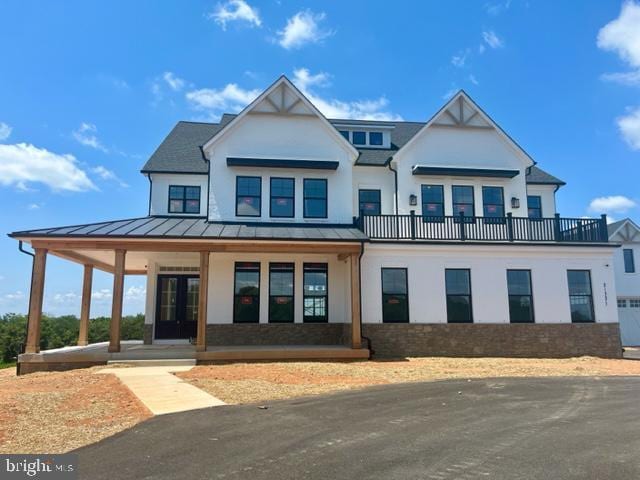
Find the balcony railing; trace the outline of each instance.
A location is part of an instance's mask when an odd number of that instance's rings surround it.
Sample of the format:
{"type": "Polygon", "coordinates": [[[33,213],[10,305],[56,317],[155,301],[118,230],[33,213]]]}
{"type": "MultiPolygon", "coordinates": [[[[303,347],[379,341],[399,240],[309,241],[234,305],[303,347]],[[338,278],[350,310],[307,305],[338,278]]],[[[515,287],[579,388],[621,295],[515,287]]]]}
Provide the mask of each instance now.
{"type": "Polygon", "coordinates": [[[608,242],[606,215],[594,219],[582,218],[563,218],[558,215],[551,218],[537,218],[515,217],[510,214],[504,217],[435,216],[421,216],[412,211],[410,215],[361,215],[357,220],[358,227],[370,238],[376,240],[417,240],[450,241],[501,242],[524,242],[599,243],[608,242]]]}

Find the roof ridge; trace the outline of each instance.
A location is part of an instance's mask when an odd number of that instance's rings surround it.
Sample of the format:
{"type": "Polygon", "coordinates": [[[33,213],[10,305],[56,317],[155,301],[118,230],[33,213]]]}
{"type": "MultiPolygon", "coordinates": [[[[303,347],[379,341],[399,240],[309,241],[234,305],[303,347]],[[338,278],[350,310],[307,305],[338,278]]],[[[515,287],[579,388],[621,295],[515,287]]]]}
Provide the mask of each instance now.
{"type": "Polygon", "coordinates": [[[200,124],[207,125],[218,125],[221,123],[211,122],[196,121],[186,120],[178,120],[178,123],[200,124]]]}

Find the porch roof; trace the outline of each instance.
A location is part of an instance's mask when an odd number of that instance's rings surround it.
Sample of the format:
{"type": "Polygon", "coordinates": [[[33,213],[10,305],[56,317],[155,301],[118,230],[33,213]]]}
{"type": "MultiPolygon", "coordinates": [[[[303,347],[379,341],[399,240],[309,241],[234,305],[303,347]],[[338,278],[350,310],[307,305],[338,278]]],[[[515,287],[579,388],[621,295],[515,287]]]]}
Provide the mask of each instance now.
{"type": "Polygon", "coordinates": [[[353,225],[343,224],[316,224],[245,222],[210,222],[206,218],[153,216],[40,229],[11,232],[10,237],[23,240],[40,238],[109,239],[121,238],[132,239],[145,239],[234,240],[266,240],[356,242],[367,241],[368,237],[353,225]]]}

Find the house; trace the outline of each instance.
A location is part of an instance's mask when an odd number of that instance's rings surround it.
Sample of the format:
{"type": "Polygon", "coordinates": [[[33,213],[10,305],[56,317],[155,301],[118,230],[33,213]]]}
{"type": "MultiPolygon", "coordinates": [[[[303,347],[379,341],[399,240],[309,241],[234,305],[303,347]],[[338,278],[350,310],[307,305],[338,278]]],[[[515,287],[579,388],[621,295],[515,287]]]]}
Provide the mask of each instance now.
{"type": "Polygon", "coordinates": [[[164,351],[187,352],[200,362],[234,359],[279,358],[366,358],[373,350],[377,356],[457,355],[464,356],[568,356],[584,354],[618,358],[621,354],[612,262],[615,245],[609,243],[605,217],[590,219],[564,218],[556,213],[555,192],[565,183],[545,171],[462,90],[426,122],[374,121],[327,118],[283,75],[237,115],[224,114],[218,123],[179,122],[141,169],[149,181],[148,215],[129,219],[17,232],[10,236],[35,248],[27,347],[19,361],[29,370],[92,364],[133,355],[132,347],[120,343],[123,277],[130,274],[147,275],[147,294],[144,344],[164,351]],[[46,258],[51,254],[86,266],[79,347],[55,352],[39,352],[39,330],[46,258]],[[109,346],[86,346],[92,272],[95,267],[115,274],[109,346]]]}
{"type": "Polygon", "coordinates": [[[640,228],[632,219],[627,218],[608,225],[609,240],[618,243],[622,246],[614,252],[614,266],[617,296],[617,302],[622,344],[626,346],[640,346],[640,266],[637,262],[640,257],[640,228]]]}

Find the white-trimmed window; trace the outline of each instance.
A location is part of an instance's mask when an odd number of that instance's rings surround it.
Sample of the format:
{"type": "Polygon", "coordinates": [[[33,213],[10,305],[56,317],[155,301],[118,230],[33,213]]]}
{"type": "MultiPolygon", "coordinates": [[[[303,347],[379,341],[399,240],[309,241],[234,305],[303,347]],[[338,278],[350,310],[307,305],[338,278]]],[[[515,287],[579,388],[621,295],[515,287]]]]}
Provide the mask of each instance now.
{"type": "Polygon", "coordinates": [[[626,308],[627,306],[627,300],[625,299],[617,299],[617,304],[618,308],[626,308]]]}
{"type": "Polygon", "coordinates": [[[629,307],[632,308],[640,308],[640,299],[629,299],[629,307]]]}

